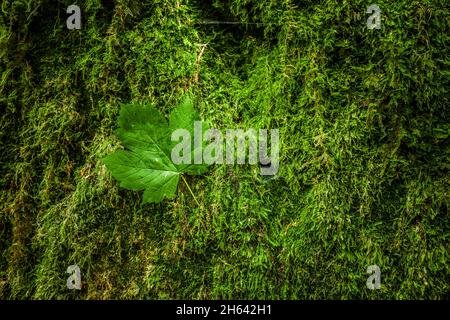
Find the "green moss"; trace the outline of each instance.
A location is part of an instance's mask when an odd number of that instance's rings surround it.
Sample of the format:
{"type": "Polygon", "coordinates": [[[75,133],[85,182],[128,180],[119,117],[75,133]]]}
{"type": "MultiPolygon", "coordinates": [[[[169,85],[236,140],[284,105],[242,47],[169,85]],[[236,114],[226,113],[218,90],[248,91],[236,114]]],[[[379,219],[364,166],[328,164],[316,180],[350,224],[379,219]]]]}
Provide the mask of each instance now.
{"type": "Polygon", "coordinates": [[[248,1],[152,1],[148,4],[133,0],[114,1],[87,0],[80,4],[82,11],[82,30],[66,30],[66,9],[72,1],[4,0],[0,11],[0,297],[6,299],[202,298],[381,299],[443,299],[448,292],[449,184],[449,8],[445,1],[376,1],[382,10],[382,30],[366,30],[367,0],[338,3],[331,1],[270,1],[256,5],[248,1]],[[203,117],[219,128],[280,128],[280,178],[263,183],[256,166],[214,166],[206,176],[188,178],[201,208],[182,184],[175,200],[141,207],[140,194],[120,189],[100,160],[120,145],[113,133],[120,102],[152,102],[166,115],[184,97],[185,90],[190,90],[203,117]],[[82,290],[74,293],[66,289],[66,268],[76,262],[82,270],[82,290]],[[372,292],[366,288],[366,268],[373,263],[381,266],[382,290],[372,292]],[[201,24],[203,20],[240,21],[237,25],[201,24]],[[202,44],[205,48],[197,64],[202,44]]]}

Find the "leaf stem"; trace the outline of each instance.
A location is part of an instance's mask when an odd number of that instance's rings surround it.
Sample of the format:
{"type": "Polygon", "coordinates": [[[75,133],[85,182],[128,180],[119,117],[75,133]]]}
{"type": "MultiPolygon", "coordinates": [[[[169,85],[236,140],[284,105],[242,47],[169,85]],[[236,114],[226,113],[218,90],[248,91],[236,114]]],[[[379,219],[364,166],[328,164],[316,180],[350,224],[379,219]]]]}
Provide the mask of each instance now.
{"type": "Polygon", "coordinates": [[[198,206],[200,207],[200,203],[197,200],[194,194],[186,180],[182,174],[181,176],[183,180],[190,192],[198,206]]]}

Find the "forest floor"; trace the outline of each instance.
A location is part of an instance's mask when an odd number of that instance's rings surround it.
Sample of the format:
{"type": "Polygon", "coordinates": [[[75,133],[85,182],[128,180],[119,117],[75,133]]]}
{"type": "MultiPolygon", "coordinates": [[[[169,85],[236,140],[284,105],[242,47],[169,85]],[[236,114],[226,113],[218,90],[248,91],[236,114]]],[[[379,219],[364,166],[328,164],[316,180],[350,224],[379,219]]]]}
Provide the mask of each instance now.
{"type": "Polygon", "coordinates": [[[73,0],[3,0],[0,8],[0,299],[318,299],[442,299],[448,295],[449,263],[449,121],[450,11],[446,0],[376,0],[381,12],[381,29],[367,29],[367,1],[228,1],[154,0],[80,1],[82,24],[80,30],[68,30],[66,9],[73,0]],[[189,93],[198,112],[217,129],[280,129],[280,170],[273,180],[262,179],[258,165],[213,165],[205,175],[186,177],[195,199],[184,183],[180,183],[175,198],[156,204],[142,204],[142,192],[122,189],[102,161],[122,145],[115,134],[121,103],[152,104],[166,117],[189,93]],[[67,266],[75,264],[81,269],[82,290],[67,290],[67,266]],[[366,286],[369,265],[379,265],[381,272],[381,290],[369,290],[366,286]]]}

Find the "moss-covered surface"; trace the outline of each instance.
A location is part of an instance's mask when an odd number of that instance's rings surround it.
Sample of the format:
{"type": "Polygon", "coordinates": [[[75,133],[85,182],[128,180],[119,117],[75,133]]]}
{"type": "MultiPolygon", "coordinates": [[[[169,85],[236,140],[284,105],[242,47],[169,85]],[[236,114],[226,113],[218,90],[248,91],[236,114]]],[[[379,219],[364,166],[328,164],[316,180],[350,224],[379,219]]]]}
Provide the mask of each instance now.
{"type": "Polygon", "coordinates": [[[160,0],[76,1],[82,10],[82,30],[66,29],[66,9],[74,0],[2,0],[0,18],[0,297],[6,299],[54,299],[265,298],[283,299],[358,298],[368,299],[445,298],[448,292],[449,266],[449,82],[450,16],[447,0],[376,0],[382,11],[382,29],[369,31],[366,26],[368,1],[256,1],[240,0],[178,1],[160,0]],[[257,167],[216,165],[204,176],[187,178],[200,206],[182,183],[175,199],[141,207],[141,193],[120,189],[101,160],[121,145],[113,133],[121,102],[153,103],[166,116],[188,91],[194,99],[197,110],[217,128],[280,128],[280,178],[263,183],[257,167]],[[76,263],[82,269],[82,291],[70,291],[66,288],[67,266],[76,263]],[[366,268],[374,263],[381,267],[382,289],[373,291],[366,289],[366,268]],[[239,21],[243,24],[225,25],[201,24],[203,20],[239,21]]]}

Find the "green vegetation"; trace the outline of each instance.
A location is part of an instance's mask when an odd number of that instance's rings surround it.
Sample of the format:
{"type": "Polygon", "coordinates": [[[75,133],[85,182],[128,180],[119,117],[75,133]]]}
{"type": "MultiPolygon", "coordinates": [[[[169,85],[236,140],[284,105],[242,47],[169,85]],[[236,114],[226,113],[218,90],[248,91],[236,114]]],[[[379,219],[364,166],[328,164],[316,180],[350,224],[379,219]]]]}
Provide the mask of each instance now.
{"type": "MultiPolygon", "coordinates": [[[[116,132],[127,150],[120,150],[108,156],[104,162],[111,171],[113,176],[120,181],[120,185],[125,188],[136,191],[145,190],[143,194],[143,203],[154,203],[161,202],[165,197],[173,198],[176,192],[180,177],[183,173],[196,174],[201,174],[207,171],[207,165],[201,164],[177,164],[173,162],[171,157],[172,149],[178,142],[171,142],[171,135],[175,130],[182,129],[189,133],[194,135],[194,122],[201,120],[194,110],[191,99],[186,99],[183,103],[171,112],[169,125],[167,125],[165,118],[152,106],[123,105],[118,122],[120,127],[116,132]]],[[[187,155],[192,158],[199,149],[194,147],[187,155]]]]}
{"type": "Polygon", "coordinates": [[[375,0],[381,9],[381,30],[368,30],[366,26],[368,1],[338,1],[158,0],[76,1],[82,11],[82,30],[66,29],[66,9],[74,0],[2,0],[0,11],[0,297],[4,299],[56,299],[267,298],[282,299],[359,298],[368,299],[445,298],[448,292],[449,266],[449,118],[450,14],[447,0],[375,0]],[[141,206],[143,193],[122,189],[101,160],[122,146],[115,133],[121,103],[153,104],[166,118],[189,90],[198,112],[216,128],[280,128],[280,177],[265,182],[255,165],[215,165],[203,176],[186,176],[199,205],[183,182],[179,184],[175,198],[141,206]],[[70,292],[66,287],[67,267],[76,262],[82,271],[82,290],[70,292]],[[374,263],[381,267],[382,290],[367,290],[365,269],[374,263]],[[205,20],[238,21],[242,24],[201,24],[205,20]]]}

